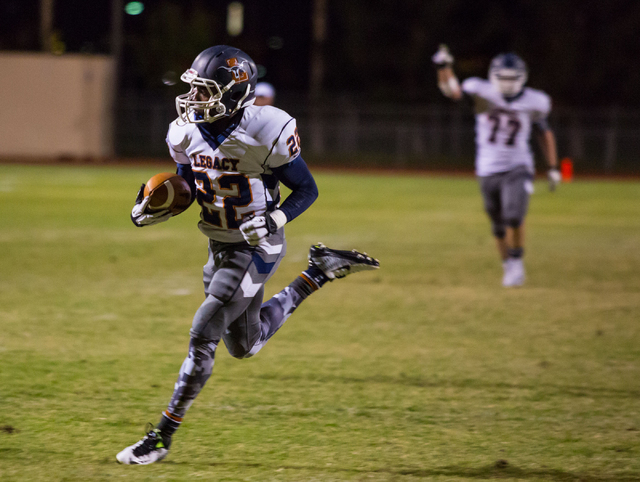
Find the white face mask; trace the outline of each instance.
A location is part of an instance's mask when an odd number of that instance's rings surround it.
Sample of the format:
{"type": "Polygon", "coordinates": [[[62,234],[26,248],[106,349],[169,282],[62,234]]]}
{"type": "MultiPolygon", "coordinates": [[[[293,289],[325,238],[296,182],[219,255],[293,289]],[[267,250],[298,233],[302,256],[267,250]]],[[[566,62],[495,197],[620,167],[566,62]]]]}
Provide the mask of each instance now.
{"type": "Polygon", "coordinates": [[[189,69],[181,76],[181,80],[186,83],[190,84],[191,87],[189,92],[176,97],[176,108],[178,115],[182,122],[187,123],[210,123],[223,117],[232,115],[241,108],[253,104],[255,98],[245,103],[244,101],[249,94],[251,86],[248,82],[246,91],[241,99],[237,103],[236,107],[232,112],[227,112],[227,108],[222,102],[223,95],[236,83],[234,80],[222,88],[213,80],[201,78],[195,70],[189,69]],[[197,100],[198,87],[205,88],[209,95],[208,100],[197,100]]]}
{"type": "Polygon", "coordinates": [[[510,68],[497,68],[491,70],[489,74],[489,79],[499,93],[507,97],[515,96],[521,92],[527,80],[527,74],[526,70],[510,68]]]}

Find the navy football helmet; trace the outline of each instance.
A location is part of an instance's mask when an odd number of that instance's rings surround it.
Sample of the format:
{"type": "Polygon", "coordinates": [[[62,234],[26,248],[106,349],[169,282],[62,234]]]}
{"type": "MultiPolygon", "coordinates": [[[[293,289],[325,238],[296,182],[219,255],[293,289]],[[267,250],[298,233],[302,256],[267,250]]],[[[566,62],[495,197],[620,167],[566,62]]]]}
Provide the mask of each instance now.
{"type": "Polygon", "coordinates": [[[528,77],[528,70],[526,64],[520,57],[513,53],[504,53],[498,55],[492,59],[489,69],[489,79],[498,91],[506,97],[512,97],[520,93],[524,87],[528,77]]]}
{"type": "Polygon", "coordinates": [[[255,90],[258,74],[257,68],[253,60],[245,53],[239,49],[224,45],[209,48],[200,53],[186,72],[182,74],[181,80],[191,86],[190,92],[176,97],[176,109],[181,120],[186,123],[204,123],[213,122],[223,117],[235,114],[238,110],[253,104],[255,100],[255,90]]]}

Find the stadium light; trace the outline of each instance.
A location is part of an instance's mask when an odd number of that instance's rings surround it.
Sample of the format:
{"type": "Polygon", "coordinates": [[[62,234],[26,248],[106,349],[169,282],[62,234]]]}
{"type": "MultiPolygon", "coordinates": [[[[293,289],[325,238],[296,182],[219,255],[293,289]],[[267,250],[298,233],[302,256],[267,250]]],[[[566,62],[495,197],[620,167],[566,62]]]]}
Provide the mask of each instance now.
{"type": "Polygon", "coordinates": [[[244,24],[244,7],[242,3],[237,1],[229,3],[227,11],[227,31],[230,36],[237,36],[241,34],[243,30],[244,24]]]}
{"type": "Polygon", "coordinates": [[[144,9],[144,5],[142,2],[136,1],[131,1],[126,4],[124,8],[125,12],[129,15],[134,15],[132,16],[138,15],[142,13],[144,9]]]}

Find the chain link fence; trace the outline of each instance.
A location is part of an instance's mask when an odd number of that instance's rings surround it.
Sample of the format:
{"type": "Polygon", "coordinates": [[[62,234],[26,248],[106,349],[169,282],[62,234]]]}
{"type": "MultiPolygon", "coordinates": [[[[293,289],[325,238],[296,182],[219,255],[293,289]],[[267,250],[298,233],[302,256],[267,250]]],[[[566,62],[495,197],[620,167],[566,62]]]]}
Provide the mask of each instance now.
{"type": "MultiPolygon", "coordinates": [[[[345,98],[333,99],[313,108],[304,98],[282,95],[277,100],[277,106],[285,110],[297,119],[303,145],[304,157],[315,165],[338,165],[342,166],[471,170],[474,156],[474,121],[472,109],[466,104],[406,105],[355,103],[345,98]]],[[[596,174],[640,174],[640,111],[622,109],[617,107],[593,109],[564,107],[553,109],[549,122],[557,135],[559,158],[570,157],[577,171],[596,174]]],[[[161,100],[150,96],[125,96],[120,99],[117,112],[116,149],[119,157],[163,157],[168,155],[164,141],[168,125],[177,116],[172,99],[161,100]]],[[[542,161],[538,159],[538,166],[542,169],[542,161]]]]}

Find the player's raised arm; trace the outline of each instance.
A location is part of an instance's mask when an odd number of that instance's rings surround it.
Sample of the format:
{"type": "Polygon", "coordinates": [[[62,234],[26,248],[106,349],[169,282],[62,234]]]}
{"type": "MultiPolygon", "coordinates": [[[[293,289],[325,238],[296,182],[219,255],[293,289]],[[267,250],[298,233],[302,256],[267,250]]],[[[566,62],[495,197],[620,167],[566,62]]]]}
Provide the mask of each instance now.
{"type": "Polygon", "coordinates": [[[463,97],[459,82],[454,72],[452,67],[454,59],[446,45],[441,44],[438,51],[432,56],[432,60],[437,70],[437,76],[438,86],[442,93],[447,97],[457,101],[463,97]]]}

